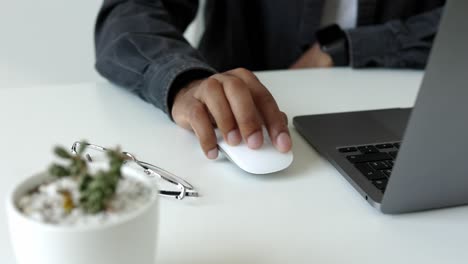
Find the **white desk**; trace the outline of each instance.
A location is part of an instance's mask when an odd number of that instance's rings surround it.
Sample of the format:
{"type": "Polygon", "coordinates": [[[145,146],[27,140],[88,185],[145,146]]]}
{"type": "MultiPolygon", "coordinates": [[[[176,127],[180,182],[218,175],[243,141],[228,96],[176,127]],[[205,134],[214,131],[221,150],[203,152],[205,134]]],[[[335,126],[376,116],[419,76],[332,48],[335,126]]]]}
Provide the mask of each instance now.
{"type": "MultiPolygon", "coordinates": [[[[158,257],[158,263],[170,264],[175,263],[213,264],[224,263],[361,263],[466,263],[468,259],[468,207],[464,207],[395,216],[382,215],[367,204],[330,164],[325,161],[291,128],[294,145],[295,161],[289,169],[275,175],[255,176],[242,172],[226,160],[209,161],[203,156],[193,135],[175,126],[158,110],[126,92],[107,84],[86,83],[73,85],[9,89],[0,90],[1,160],[0,194],[17,181],[43,168],[51,159],[51,146],[57,143],[68,145],[78,139],[87,139],[93,143],[108,146],[119,144],[142,159],[156,163],[193,183],[202,194],[201,198],[184,201],[162,199],[158,257]]],[[[420,72],[404,71],[357,71],[336,69],[259,73],[259,77],[269,87],[284,111],[290,116],[306,114],[394,107],[407,107],[413,104],[422,76],[420,72]]],[[[14,260],[8,239],[3,202],[0,207],[0,264],[13,264],[14,260]]]]}

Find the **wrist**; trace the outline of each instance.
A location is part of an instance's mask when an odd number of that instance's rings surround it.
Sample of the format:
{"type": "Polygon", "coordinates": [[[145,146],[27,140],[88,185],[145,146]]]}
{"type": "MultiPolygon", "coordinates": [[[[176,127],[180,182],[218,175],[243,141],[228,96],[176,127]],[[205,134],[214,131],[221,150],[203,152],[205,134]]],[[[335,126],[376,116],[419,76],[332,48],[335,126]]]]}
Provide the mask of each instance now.
{"type": "Polygon", "coordinates": [[[174,96],[173,105],[177,102],[178,99],[182,97],[191,89],[199,85],[203,80],[204,79],[199,79],[191,81],[190,82],[183,86],[178,89],[174,96]]]}
{"type": "Polygon", "coordinates": [[[329,55],[332,61],[334,66],[348,66],[350,61],[349,56],[349,45],[348,40],[346,34],[338,25],[335,24],[330,26],[323,28],[316,33],[317,41],[319,44],[321,51],[329,55]]]}

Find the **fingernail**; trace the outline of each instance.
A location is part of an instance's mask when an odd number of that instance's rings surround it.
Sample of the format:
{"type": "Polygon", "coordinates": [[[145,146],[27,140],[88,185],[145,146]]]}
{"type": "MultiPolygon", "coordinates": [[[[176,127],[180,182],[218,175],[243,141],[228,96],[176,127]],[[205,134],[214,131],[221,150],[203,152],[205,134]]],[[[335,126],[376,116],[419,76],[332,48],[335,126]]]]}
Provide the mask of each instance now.
{"type": "Polygon", "coordinates": [[[292,145],[290,136],[285,132],[283,132],[279,134],[276,139],[276,143],[277,147],[280,152],[287,152],[291,149],[291,145],[292,145]]]}
{"type": "Polygon", "coordinates": [[[207,152],[207,157],[212,160],[216,159],[218,155],[218,149],[216,148],[213,149],[207,152]]]}
{"type": "Polygon", "coordinates": [[[238,129],[232,129],[227,135],[227,141],[229,145],[238,145],[241,141],[242,139],[240,133],[238,129]]]}
{"type": "Polygon", "coordinates": [[[260,148],[263,143],[262,132],[260,131],[258,131],[250,135],[247,139],[247,143],[248,147],[252,149],[256,149],[260,148]]]}

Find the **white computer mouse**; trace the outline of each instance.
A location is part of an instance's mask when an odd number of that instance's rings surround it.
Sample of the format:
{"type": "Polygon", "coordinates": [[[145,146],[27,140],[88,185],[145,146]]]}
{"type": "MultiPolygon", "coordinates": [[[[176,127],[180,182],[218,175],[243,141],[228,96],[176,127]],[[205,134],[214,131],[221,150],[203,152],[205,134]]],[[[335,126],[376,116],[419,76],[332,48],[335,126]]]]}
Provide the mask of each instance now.
{"type": "Polygon", "coordinates": [[[236,146],[231,146],[225,142],[221,134],[217,131],[218,146],[221,152],[230,160],[240,168],[245,171],[254,174],[267,174],[277,172],[285,169],[289,167],[293,160],[293,155],[292,151],[285,153],[281,153],[273,146],[266,129],[263,129],[264,143],[260,149],[250,149],[244,141],[236,146]]]}

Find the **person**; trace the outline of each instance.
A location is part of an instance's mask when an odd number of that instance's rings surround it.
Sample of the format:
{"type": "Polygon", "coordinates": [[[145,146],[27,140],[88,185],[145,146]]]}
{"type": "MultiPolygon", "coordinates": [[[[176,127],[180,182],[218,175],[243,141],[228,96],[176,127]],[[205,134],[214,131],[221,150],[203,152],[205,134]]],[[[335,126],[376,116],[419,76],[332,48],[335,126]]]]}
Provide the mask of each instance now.
{"type": "Polygon", "coordinates": [[[280,152],[288,152],[292,146],[286,118],[273,97],[252,71],[275,69],[344,66],[355,67],[424,68],[445,2],[440,0],[206,0],[205,17],[205,31],[197,49],[191,46],[184,38],[182,34],[195,17],[198,7],[198,0],[104,0],[97,19],[95,32],[96,68],[100,74],[114,83],[126,88],[162,110],[179,126],[194,131],[206,156],[214,160],[218,155],[216,135],[214,129],[218,128],[229,145],[236,145],[244,141],[252,149],[260,148],[263,143],[262,127],[265,126],[273,144],[280,152]]]}

